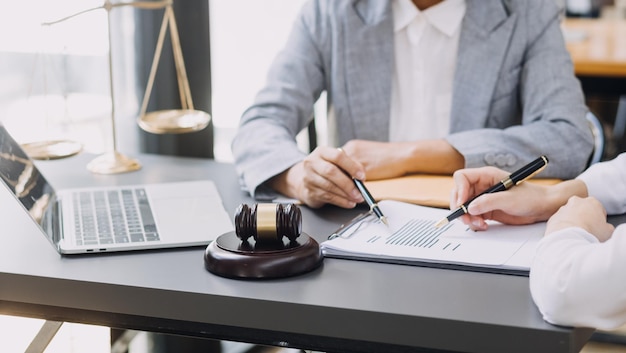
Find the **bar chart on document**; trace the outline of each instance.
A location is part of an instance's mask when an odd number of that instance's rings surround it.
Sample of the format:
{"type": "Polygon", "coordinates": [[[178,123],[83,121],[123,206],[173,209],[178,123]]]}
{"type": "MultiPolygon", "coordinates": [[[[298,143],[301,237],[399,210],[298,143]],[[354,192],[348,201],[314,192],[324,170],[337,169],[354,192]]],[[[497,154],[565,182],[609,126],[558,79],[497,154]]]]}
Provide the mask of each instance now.
{"type": "Polygon", "coordinates": [[[390,260],[459,264],[467,264],[482,267],[528,269],[537,243],[546,227],[543,223],[521,226],[513,226],[492,222],[488,231],[475,232],[471,230],[458,219],[439,228],[435,227],[436,222],[448,214],[449,210],[427,207],[396,201],[384,200],[378,203],[389,222],[389,228],[381,223],[373,216],[363,216],[346,225],[328,240],[322,243],[322,248],[326,257],[358,258],[383,261],[390,260]]]}

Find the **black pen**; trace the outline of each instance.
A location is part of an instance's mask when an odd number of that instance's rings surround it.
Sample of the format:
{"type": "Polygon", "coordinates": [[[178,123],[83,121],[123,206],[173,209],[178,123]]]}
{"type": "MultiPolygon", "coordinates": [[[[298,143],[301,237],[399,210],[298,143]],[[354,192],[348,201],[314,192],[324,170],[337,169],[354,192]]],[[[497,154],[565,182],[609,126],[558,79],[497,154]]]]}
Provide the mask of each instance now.
{"type": "Polygon", "coordinates": [[[362,195],[364,199],[369,206],[372,212],[379,218],[381,222],[388,226],[388,223],[386,218],[369,192],[361,180],[353,178],[354,183],[362,195]]]}
{"type": "Polygon", "coordinates": [[[493,186],[467,201],[447,216],[436,223],[435,227],[440,227],[461,216],[468,213],[469,204],[478,197],[485,194],[493,193],[507,190],[514,186],[519,184],[535,175],[545,168],[548,163],[548,158],[545,156],[541,156],[513,173],[493,186]]]}

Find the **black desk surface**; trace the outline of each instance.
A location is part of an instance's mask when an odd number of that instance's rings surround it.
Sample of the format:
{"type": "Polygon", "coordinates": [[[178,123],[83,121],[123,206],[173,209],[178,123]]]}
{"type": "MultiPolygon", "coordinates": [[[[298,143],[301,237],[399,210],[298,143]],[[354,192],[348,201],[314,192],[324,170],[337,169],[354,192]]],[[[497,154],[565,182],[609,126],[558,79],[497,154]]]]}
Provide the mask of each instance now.
{"type": "MultiPolygon", "coordinates": [[[[556,327],[543,321],[531,298],[526,277],[511,276],[333,259],[326,259],[321,267],[307,274],[291,278],[263,281],[245,281],[222,278],[207,272],[203,266],[204,247],[170,250],[72,256],[60,256],[5,190],[0,190],[0,210],[2,217],[0,256],[0,313],[159,332],[172,333],[333,352],[414,352],[418,351],[511,352],[578,352],[594,330],[556,327]]],[[[206,160],[149,155],[137,156],[144,166],[141,171],[115,175],[94,175],[84,168],[93,156],[80,155],[64,160],[37,162],[43,173],[57,189],[93,185],[115,185],[212,178],[217,183],[227,210],[231,212],[242,202],[254,202],[240,191],[233,165],[206,160]]],[[[303,208],[303,230],[320,242],[341,224],[363,210],[343,210],[332,206],[317,210],[303,208]]]]}

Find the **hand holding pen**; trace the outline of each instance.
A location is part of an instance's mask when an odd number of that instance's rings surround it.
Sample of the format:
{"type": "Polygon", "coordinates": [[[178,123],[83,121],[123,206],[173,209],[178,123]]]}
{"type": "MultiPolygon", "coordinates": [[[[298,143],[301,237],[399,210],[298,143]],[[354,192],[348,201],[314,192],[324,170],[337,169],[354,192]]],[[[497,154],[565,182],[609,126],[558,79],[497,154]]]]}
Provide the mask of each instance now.
{"type": "Polygon", "coordinates": [[[312,208],[319,208],[326,204],[331,204],[343,208],[353,208],[359,203],[364,201],[363,197],[354,184],[352,177],[361,179],[365,177],[365,171],[362,165],[337,148],[326,146],[319,146],[302,160],[283,172],[268,181],[268,186],[286,197],[295,199],[312,208]]]}
{"type": "MultiPolygon", "coordinates": [[[[355,185],[361,194],[363,198],[370,208],[371,212],[384,224],[388,226],[388,222],[386,218],[380,209],[374,198],[370,193],[362,181],[358,179],[353,177],[352,179],[355,185]]],[[[343,153],[344,152],[342,148],[338,148],[339,151],[343,153]]]]}
{"type": "Polygon", "coordinates": [[[362,181],[357,179],[353,178],[355,184],[363,196],[364,199],[370,208],[370,209],[377,217],[382,223],[388,226],[388,222],[386,216],[384,216],[378,205],[375,200],[365,186],[362,181]]]}
{"type": "MultiPolygon", "coordinates": [[[[497,183],[486,190],[468,200],[451,213],[436,224],[437,227],[444,225],[453,220],[463,215],[468,213],[469,204],[481,195],[494,193],[510,189],[512,187],[519,184],[528,179],[531,178],[545,168],[548,162],[547,156],[542,156],[507,176],[497,183]]],[[[476,169],[475,173],[481,173],[488,174],[487,169],[476,169]]],[[[529,223],[518,218],[519,223],[529,223]]],[[[494,167],[492,170],[496,170],[494,167]]]]}

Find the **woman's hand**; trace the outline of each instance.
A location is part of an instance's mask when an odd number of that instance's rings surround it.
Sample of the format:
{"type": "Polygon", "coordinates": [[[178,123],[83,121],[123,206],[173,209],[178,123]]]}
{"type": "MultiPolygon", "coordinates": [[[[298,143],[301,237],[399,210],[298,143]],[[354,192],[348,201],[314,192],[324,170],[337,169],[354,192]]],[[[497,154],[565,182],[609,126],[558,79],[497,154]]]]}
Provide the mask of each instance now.
{"type": "Polygon", "coordinates": [[[406,153],[399,144],[386,142],[381,142],[361,140],[352,140],[341,147],[351,159],[361,164],[366,172],[368,180],[375,180],[392,178],[402,176],[407,173],[406,167],[406,163],[403,163],[403,155],[406,153]]]}
{"type": "Polygon", "coordinates": [[[451,174],[455,171],[464,167],[465,163],[463,156],[445,140],[424,140],[405,142],[380,142],[361,140],[351,140],[342,147],[348,156],[363,166],[366,172],[368,180],[373,180],[393,178],[415,173],[444,174],[451,174]]]}
{"type": "Polygon", "coordinates": [[[592,197],[581,198],[581,197],[574,196],[569,199],[567,203],[558,210],[548,221],[545,235],[570,227],[577,227],[582,228],[594,236],[601,242],[603,242],[610,238],[614,230],[614,226],[606,222],[607,216],[606,210],[598,200],[592,197]]]}
{"type": "MultiPolygon", "coordinates": [[[[549,209],[556,209],[562,204],[555,200],[556,206],[551,206],[551,192],[550,187],[525,182],[505,191],[482,195],[471,202],[468,208],[468,213],[459,218],[473,230],[486,230],[488,226],[485,220],[494,220],[509,224],[528,224],[547,219],[554,212],[549,209]]],[[[450,208],[454,209],[509,176],[509,172],[493,167],[482,167],[459,170],[453,174],[455,186],[451,193],[450,208]]]]}
{"type": "Polygon", "coordinates": [[[351,178],[365,179],[365,172],[363,166],[349,157],[343,150],[329,147],[318,147],[302,161],[269,181],[271,187],[287,196],[295,198],[312,208],[318,208],[328,203],[345,208],[354,208],[356,204],[364,201],[351,178]]]}

